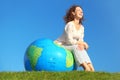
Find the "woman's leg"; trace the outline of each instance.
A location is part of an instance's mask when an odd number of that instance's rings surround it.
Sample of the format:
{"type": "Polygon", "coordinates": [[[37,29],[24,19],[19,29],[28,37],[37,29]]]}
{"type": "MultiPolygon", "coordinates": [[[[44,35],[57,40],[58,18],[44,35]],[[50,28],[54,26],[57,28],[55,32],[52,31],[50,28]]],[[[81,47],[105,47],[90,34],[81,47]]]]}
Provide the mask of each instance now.
{"type": "Polygon", "coordinates": [[[94,69],[93,67],[92,64],[87,64],[86,62],[84,62],[84,57],[86,59],[86,55],[87,55],[87,58],[90,63],[90,60],[89,57],[88,57],[87,52],[82,50],[79,50],[78,45],[73,45],[73,46],[66,46],[64,45],[65,48],[67,49],[73,51],[73,55],[74,55],[75,61],[76,62],[77,66],[80,66],[80,63],[81,65],[84,68],[85,71],[91,71],[91,70],[94,71],[94,69]],[[82,63],[82,64],[81,63],[82,63]]]}
{"type": "Polygon", "coordinates": [[[94,72],[95,71],[93,65],[90,63],[86,64],[89,66],[90,70],[90,71],[94,72]]]}
{"type": "Polygon", "coordinates": [[[90,59],[90,58],[85,50],[84,51],[84,58],[87,64],[90,69],[90,71],[94,72],[94,68],[90,59]]]}
{"type": "Polygon", "coordinates": [[[80,65],[84,68],[85,71],[90,71],[90,68],[86,62],[84,62],[80,65]]]}

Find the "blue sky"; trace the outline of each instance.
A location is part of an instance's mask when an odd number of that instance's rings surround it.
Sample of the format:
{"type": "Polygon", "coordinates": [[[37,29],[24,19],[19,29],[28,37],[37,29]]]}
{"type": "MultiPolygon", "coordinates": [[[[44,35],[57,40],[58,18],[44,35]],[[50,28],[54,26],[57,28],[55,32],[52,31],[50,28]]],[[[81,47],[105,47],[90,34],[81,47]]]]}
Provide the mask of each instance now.
{"type": "Polygon", "coordinates": [[[3,71],[25,71],[24,66],[24,56],[26,49],[30,43],[39,38],[49,38],[53,40],[54,40],[62,34],[65,25],[63,19],[64,14],[65,15],[66,11],[70,6],[74,4],[81,5],[83,9],[84,13],[85,20],[84,20],[83,24],[85,28],[85,36],[84,40],[88,43],[90,47],[88,51],[89,56],[90,56],[96,71],[116,72],[120,72],[120,48],[120,34],[120,12],[119,5],[120,1],[118,0],[66,0],[17,0],[0,0],[0,72],[3,71]]]}

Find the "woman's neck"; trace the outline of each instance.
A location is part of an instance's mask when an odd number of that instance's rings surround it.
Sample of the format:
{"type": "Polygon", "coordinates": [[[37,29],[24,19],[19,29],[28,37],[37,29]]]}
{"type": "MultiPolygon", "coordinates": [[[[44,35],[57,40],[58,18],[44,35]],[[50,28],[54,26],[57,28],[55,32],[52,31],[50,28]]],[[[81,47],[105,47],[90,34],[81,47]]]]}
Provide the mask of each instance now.
{"type": "Polygon", "coordinates": [[[73,22],[75,26],[76,30],[79,30],[81,26],[81,23],[80,25],[79,20],[75,19],[74,18],[73,22]]]}
{"type": "Polygon", "coordinates": [[[76,25],[80,25],[79,20],[80,19],[74,19],[73,21],[76,25]]]}

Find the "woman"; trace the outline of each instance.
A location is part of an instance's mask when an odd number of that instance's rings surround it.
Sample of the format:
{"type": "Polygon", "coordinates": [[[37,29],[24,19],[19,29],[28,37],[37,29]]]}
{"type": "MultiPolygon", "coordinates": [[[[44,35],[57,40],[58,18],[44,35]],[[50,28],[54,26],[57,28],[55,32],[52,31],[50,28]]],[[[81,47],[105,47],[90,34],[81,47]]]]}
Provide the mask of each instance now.
{"type": "Polygon", "coordinates": [[[76,5],[75,5],[71,7],[66,14],[64,18],[64,19],[66,23],[66,24],[63,35],[56,40],[55,41],[56,43],[61,45],[67,49],[71,50],[73,53],[77,66],[81,66],[83,67],[85,71],[94,71],[94,68],[88,55],[86,51],[88,48],[88,44],[84,41],[83,37],[84,39],[84,28],[82,24],[83,16],[83,12],[80,6],[76,5]]]}

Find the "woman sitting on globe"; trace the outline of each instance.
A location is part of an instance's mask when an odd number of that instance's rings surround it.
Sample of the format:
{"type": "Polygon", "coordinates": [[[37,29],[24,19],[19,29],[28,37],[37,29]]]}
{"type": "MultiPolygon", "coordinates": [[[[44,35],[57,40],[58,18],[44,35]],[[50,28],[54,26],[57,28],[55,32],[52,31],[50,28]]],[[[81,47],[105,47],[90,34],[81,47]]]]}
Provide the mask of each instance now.
{"type": "Polygon", "coordinates": [[[84,28],[82,24],[83,16],[83,12],[81,7],[77,5],[75,5],[71,7],[66,14],[64,18],[64,19],[66,23],[64,30],[64,33],[56,40],[55,41],[56,43],[61,45],[67,49],[73,52],[74,57],[75,59],[75,63],[76,61],[77,66],[81,66],[83,67],[85,71],[94,71],[94,68],[90,59],[86,51],[88,48],[88,44],[84,41],[83,37],[84,39],[84,28]]]}

